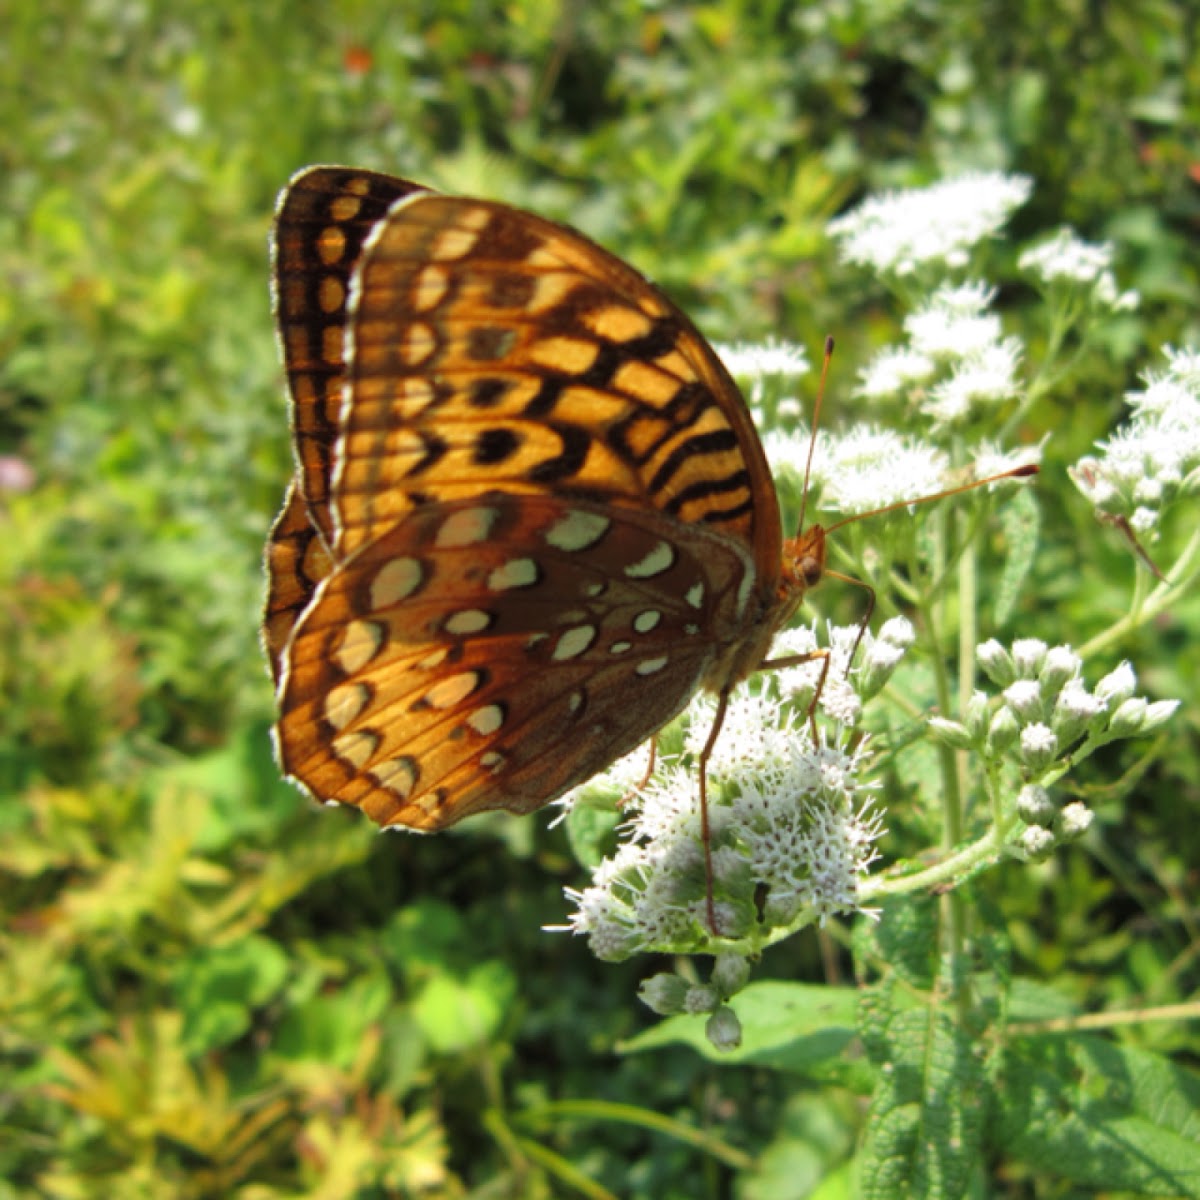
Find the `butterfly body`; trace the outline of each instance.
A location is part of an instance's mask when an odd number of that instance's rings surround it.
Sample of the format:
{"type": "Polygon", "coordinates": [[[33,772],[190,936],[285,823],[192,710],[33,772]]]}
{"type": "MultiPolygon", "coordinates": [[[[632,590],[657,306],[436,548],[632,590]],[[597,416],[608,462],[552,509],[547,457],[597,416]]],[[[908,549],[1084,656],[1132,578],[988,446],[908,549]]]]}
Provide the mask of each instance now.
{"type": "Polygon", "coordinates": [[[434,831],[487,808],[527,813],[551,801],[654,734],[702,687],[722,695],[753,671],[824,567],[824,535],[818,527],[784,543],[774,486],[746,405],[716,356],[688,319],[637,272],[573,230],[502,204],[440,195],[401,180],[345,168],[317,167],[298,174],[281,199],[275,234],[276,311],[292,402],[297,474],[268,543],[265,641],[280,704],[275,738],[283,770],[318,798],[361,806],[376,822],[434,831]]]}

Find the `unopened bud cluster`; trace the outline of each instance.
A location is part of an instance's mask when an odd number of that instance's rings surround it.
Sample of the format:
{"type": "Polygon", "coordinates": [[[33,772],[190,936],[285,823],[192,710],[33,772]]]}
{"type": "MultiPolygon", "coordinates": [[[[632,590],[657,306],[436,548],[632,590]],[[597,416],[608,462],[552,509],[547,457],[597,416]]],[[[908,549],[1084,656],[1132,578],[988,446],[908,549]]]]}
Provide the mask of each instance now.
{"type": "Polygon", "coordinates": [[[656,1013],[664,1016],[709,1014],[705,1029],[709,1041],[716,1048],[722,1050],[736,1049],[740,1044],[742,1035],[740,1021],[727,1002],[745,986],[750,974],[750,966],[746,957],[736,954],[718,954],[715,959],[709,984],[694,983],[677,974],[663,972],[643,981],[639,991],[639,998],[656,1013]]]}
{"type": "Polygon", "coordinates": [[[1068,646],[1049,647],[1039,639],[1018,639],[1008,649],[993,639],[978,646],[978,662],[999,691],[997,696],[978,690],[972,697],[960,722],[936,718],[929,722],[932,734],[955,748],[975,750],[989,760],[1015,762],[1025,783],[1017,797],[1017,814],[1027,825],[1020,838],[1021,849],[1033,861],[1047,856],[1059,842],[1079,837],[1089,826],[1093,816],[1084,804],[1075,801],[1060,809],[1047,785],[1063,773],[1067,761],[1082,759],[1107,742],[1147,733],[1171,717],[1179,701],[1150,702],[1134,695],[1137,680],[1129,663],[1122,663],[1090,691],[1082,681],[1082,659],[1068,646]]]}

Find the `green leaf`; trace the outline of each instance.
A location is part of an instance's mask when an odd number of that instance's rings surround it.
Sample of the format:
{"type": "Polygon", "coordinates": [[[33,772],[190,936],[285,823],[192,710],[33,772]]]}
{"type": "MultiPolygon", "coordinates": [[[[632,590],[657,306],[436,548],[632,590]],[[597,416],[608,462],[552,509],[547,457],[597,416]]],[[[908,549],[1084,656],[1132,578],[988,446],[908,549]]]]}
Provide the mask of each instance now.
{"type": "Polygon", "coordinates": [[[1200,1074],[1173,1065],[1160,1055],[1117,1045],[1096,1036],[1044,1036],[1021,1039],[1006,1050],[999,1101],[1000,1128],[997,1136],[1005,1154],[1061,1179],[1111,1192],[1130,1191],[1138,1194],[1200,1197],[1200,1074]]]}
{"type": "Polygon", "coordinates": [[[859,1189],[855,1194],[867,1200],[891,1200],[898,1196],[950,1199],[964,1194],[973,1168],[981,1161],[988,1097],[982,1062],[975,1052],[975,1042],[952,1024],[947,1010],[932,1007],[897,1011],[891,986],[884,985],[864,997],[864,1039],[871,1060],[878,1069],[878,1084],[866,1120],[866,1133],[856,1162],[859,1189]]]}
{"type": "Polygon", "coordinates": [[[354,1066],[369,1029],[380,1020],[395,999],[389,984],[381,973],[356,978],[333,992],[316,995],[288,1012],[280,1022],[272,1046],[272,1052],[284,1059],[301,1062],[312,1061],[346,1071],[354,1066]]]}
{"type": "Polygon", "coordinates": [[[483,1044],[496,1034],[510,1010],[517,993],[516,977],[504,963],[493,959],[470,970],[463,979],[443,974],[436,977],[427,984],[413,1005],[415,1019],[432,1050],[443,1054],[455,1054],[483,1044]]]}
{"type": "Polygon", "coordinates": [[[573,804],[567,816],[565,824],[572,853],[578,862],[587,869],[594,869],[613,849],[613,831],[621,820],[620,810],[614,804],[591,799],[585,794],[573,804]]]}
{"type": "Polygon", "coordinates": [[[272,940],[252,934],[227,946],[215,948],[199,947],[178,968],[175,978],[175,991],[184,1017],[183,1042],[189,1052],[201,1053],[232,1042],[250,1027],[252,1010],[265,1004],[281,988],[288,973],[288,960],[284,951],[272,940]]]}
{"type": "Polygon", "coordinates": [[[858,922],[853,933],[855,956],[861,970],[869,970],[882,961],[902,979],[918,989],[931,987],[937,971],[937,899],[929,896],[910,896],[884,901],[878,922],[858,922]]]}
{"type": "Polygon", "coordinates": [[[1000,519],[1007,549],[1001,574],[996,587],[993,605],[993,618],[997,629],[1003,628],[1014,609],[1025,581],[1032,567],[1040,542],[1041,518],[1040,506],[1033,488],[1026,486],[1018,489],[1000,510],[1000,519]]]}
{"type": "Polygon", "coordinates": [[[411,983],[419,983],[431,975],[436,975],[453,968],[464,944],[469,942],[469,933],[459,911],[450,904],[425,897],[396,912],[378,937],[378,945],[385,961],[411,983]]]}

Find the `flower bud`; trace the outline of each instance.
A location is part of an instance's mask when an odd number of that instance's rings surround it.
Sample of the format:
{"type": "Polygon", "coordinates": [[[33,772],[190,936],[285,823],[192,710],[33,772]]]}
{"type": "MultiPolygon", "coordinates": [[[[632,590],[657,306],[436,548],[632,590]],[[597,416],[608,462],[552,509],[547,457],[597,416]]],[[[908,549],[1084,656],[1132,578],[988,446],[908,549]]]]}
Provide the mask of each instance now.
{"type": "Polygon", "coordinates": [[[1047,653],[1038,678],[1043,690],[1043,695],[1052,695],[1059,692],[1068,682],[1079,675],[1082,665],[1081,658],[1068,646],[1063,645],[1051,648],[1047,653]]]}
{"type": "Polygon", "coordinates": [[[989,701],[986,693],[977,690],[972,695],[966,706],[963,722],[972,739],[981,743],[987,733],[989,701]]]}
{"type": "Polygon", "coordinates": [[[639,999],[656,1013],[663,1016],[674,1015],[685,1011],[685,1000],[691,986],[676,974],[663,972],[642,981],[638,993],[639,999]]]}
{"type": "Polygon", "coordinates": [[[1081,802],[1076,801],[1068,804],[1063,808],[1059,818],[1059,829],[1063,838],[1067,840],[1073,840],[1083,835],[1093,822],[1094,812],[1081,802]]]}
{"type": "Polygon", "coordinates": [[[955,749],[968,749],[972,747],[974,741],[964,726],[956,722],[938,717],[933,717],[929,719],[927,727],[930,733],[939,741],[955,749]]]}
{"type": "Polygon", "coordinates": [[[915,631],[910,621],[906,618],[900,616],[891,618],[883,624],[879,632],[879,640],[902,649],[907,649],[915,640],[915,631]]]}
{"type": "Polygon", "coordinates": [[[1003,691],[1003,699],[1024,725],[1041,720],[1043,716],[1043,707],[1041,690],[1037,682],[1031,679],[1019,679],[1003,691]]]}
{"type": "Polygon", "coordinates": [[[1016,667],[1007,650],[995,639],[990,639],[978,647],[977,651],[979,663],[990,679],[1000,688],[1006,687],[1017,678],[1016,667]]]}
{"type": "Polygon", "coordinates": [[[1178,700],[1165,700],[1152,703],[1148,705],[1141,732],[1146,733],[1169,719],[1182,703],[1178,700]]]}
{"type": "Polygon", "coordinates": [[[726,1000],[741,990],[746,984],[750,975],[750,964],[744,956],[733,954],[721,954],[716,956],[710,982],[726,1000]]]}
{"type": "Polygon", "coordinates": [[[1017,640],[1013,643],[1012,655],[1017,673],[1021,677],[1034,680],[1041,670],[1047,654],[1047,644],[1040,639],[1026,638],[1017,640]]]}
{"type": "Polygon", "coordinates": [[[1090,727],[1103,725],[1106,704],[1104,700],[1088,692],[1078,680],[1071,680],[1059,692],[1051,720],[1051,725],[1061,745],[1069,745],[1090,727]]]}
{"type": "Polygon", "coordinates": [[[684,1002],[684,1011],[693,1014],[715,1012],[720,1004],[721,999],[716,988],[708,984],[700,984],[688,986],[684,1002]]]}
{"type": "Polygon", "coordinates": [[[871,645],[864,656],[856,684],[859,695],[864,699],[870,699],[879,693],[894,673],[904,654],[904,648],[878,639],[871,645]]]}
{"type": "Polygon", "coordinates": [[[1018,816],[1029,825],[1047,825],[1057,814],[1057,808],[1046,788],[1036,785],[1026,785],[1019,793],[1016,804],[1018,816]]]}
{"type": "Polygon", "coordinates": [[[1018,840],[1018,844],[1028,859],[1035,862],[1044,860],[1052,853],[1056,840],[1051,831],[1039,825],[1030,825],[1023,832],[1018,840]]]}
{"type": "Polygon", "coordinates": [[[711,1015],[706,1023],[705,1032],[710,1043],[718,1050],[736,1050],[742,1043],[742,1027],[734,1010],[726,1005],[722,1005],[711,1015]]]}
{"type": "Polygon", "coordinates": [[[1115,736],[1135,736],[1141,732],[1147,719],[1148,703],[1143,697],[1132,697],[1123,701],[1113,714],[1108,724],[1108,732],[1115,736]]]}
{"type": "Polygon", "coordinates": [[[986,753],[992,757],[999,757],[1015,742],[1020,732],[1018,721],[1012,710],[1007,707],[1000,707],[991,721],[986,740],[986,753]]]}
{"type": "Polygon", "coordinates": [[[1048,726],[1039,722],[1030,725],[1020,732],[1021,758],[1030,770],[1036,773],[1051,765],[1056,757],[1059,747],[1058,741],[1053,732],[1048,726]]]}
{"type": "Polygon", "coordinates": [[[1133,695],[1136,687],[1136,677],[1130,664],[1126,661],[1100,680],[1095,689],[1095,694],[1109,703],[1110,709],[1114,709],[1133,695]]]}

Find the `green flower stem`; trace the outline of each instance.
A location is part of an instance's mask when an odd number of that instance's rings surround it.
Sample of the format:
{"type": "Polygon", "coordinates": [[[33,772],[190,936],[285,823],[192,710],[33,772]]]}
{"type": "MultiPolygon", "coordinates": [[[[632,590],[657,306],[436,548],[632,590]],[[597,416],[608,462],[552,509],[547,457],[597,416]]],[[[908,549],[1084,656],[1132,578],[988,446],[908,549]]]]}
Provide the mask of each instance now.
{"type": "Polygon", "coordinates": [[[617,1195],[590,1178],[569,1160],[540,1143],[528,1138],[519,1138],[518,1142],[521,1150],[530,1162],[535,1162],[574,1193],[587,1197],[591,1200],[618,1200],[617,1195]]]}
{"type": "Polygon", "coordinates": [[[1007,821],[1004,826],[994,825],[982,838],[950,855],[939,863],[909,875],[887,877],[881,876],[866,880],[859,890],[859,901],[863,905],[888,897],[930,890],[957,882],[991,860],[998,859],[1003,853],[1006,840],[1007,828],[1013,822],[1007,821]]]}
{"type": "Polygon", "coordinates": [[[711,1131],[702,1130],[651,1110],[630,1105],[598,1100],[565,1100],[549,1102],[524,1109],[520,1115],[521,1123],[542,1123],[568,1118],[618,1122],[658,1132],[695,1147],[735,1170],[743,1171],[752,1169],[756,1164],[755,1159],[736,1147],[714,1136],[711,1131]]]}
{"type": "Polygon", "coordinates": [[[1118,643],[1135,630],[1152,621],[1190,591],[1200,570],[1200,528],[1197,528],[1169,573],[1166,582],[1160,582],[1141,604],[1132,606],[1130,612],[1107,629],[1080,647],[1078,653],[1086,661],[1114,643],[1118,643]]]}

